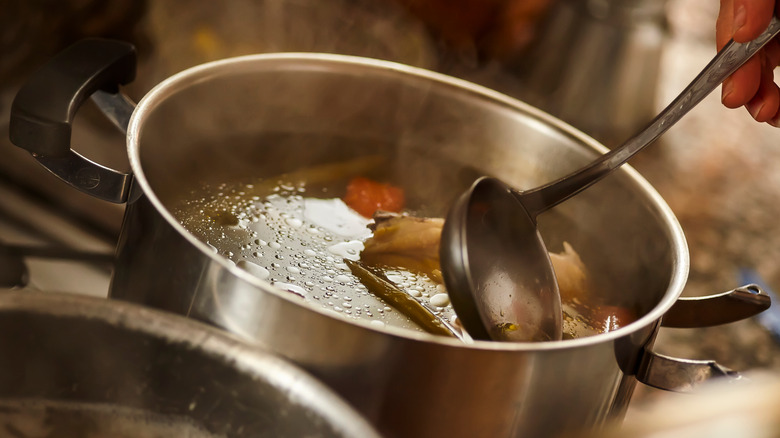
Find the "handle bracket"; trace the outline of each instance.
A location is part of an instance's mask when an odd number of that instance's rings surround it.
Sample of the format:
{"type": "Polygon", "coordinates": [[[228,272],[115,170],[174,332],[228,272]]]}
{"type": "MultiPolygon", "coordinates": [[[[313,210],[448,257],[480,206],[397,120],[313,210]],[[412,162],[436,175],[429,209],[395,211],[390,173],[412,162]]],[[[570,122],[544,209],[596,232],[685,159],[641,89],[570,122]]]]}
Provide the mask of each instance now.
{"type": "Polygon", "coordinates": [[[678,392],[690,392],[699,385],[714,378],[726,378],[730,381],[738,381],[746,379],[741,374],[722,366],[711,360],[693,360],[676,358],[663,355],[647,350],[637,375],[637,379],[644,384],[660,389],[678,392]]]}
{"type": "MultiPolygon", "coordinates": [[[[132,45],[124,42],[104,39],[87,39],[76,43],[58,54],[31,76],[17,94],[12,104],[9,128],[9,136],[12,143],[28,151],[46,168],[64,181],[82,191],[104,200],[119,203],[127,201],[132,175],[102,166],[89,160],[75,152],[71,147],[72,123],[76,113],[85,100],[99,90],[110,95],[118,95],[119,86],[130,82],[135,78],[136,64],[136,52],[132,45]]],[[[124,108],[121,113],[128,114],[132,112],[132,104],[128,103],[130,109],[124,108]]]]}

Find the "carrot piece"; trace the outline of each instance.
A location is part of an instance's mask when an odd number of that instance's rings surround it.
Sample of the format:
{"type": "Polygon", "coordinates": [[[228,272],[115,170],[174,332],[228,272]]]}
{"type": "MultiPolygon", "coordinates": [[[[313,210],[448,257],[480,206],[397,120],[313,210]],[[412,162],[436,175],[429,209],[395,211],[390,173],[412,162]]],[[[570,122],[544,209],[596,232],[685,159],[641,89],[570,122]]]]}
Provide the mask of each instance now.
{"type": "Polygon", "coordinates": [[[405,200],[404,193],[402,189],[386,183],[382,183],[363,177],[356,177],[351,180],[347,186],[344,202],[351,208],[363,216],[368,218],[372,217],[377,210],[393,212],[399,212],[403,209],[405,200]]]}

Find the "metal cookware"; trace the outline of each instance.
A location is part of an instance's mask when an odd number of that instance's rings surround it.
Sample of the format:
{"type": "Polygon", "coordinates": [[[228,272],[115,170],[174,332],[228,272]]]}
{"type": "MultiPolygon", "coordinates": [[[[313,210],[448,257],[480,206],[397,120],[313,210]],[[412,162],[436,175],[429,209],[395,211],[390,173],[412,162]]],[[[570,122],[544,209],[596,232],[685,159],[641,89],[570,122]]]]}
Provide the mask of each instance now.
{"type": "Polygon", "coordinates": [[[533,187],[563,175],[603,154],[605,148],[575,129],[526,104],[468,82],[395,63],[327,54],[266,54],[223,60],[191,68],[162,82],[132,108],[116,87],[133,79],[134,48],[115,41],[89,40],[66,50],[31,78],[15,98],[10,127],[12,140],[69,183],[100,198],[128,203],[110,293],[113,298],[138,302],[209,322],[252,340],[307,369],[343,395],[388,436],[554,436],[565,431],[596,427],[624,414],[637,380],[662,388],[688,388],[705,379],[731,372],[711,362],[677,360],[652,353],[653,341],[660,325],[683,326],[724,323],[747,316],[742,312],[731,314],[727,302],[738,301],[752,313],[768,306],[766,295],[754,286],[696,302],[680,299],[688,271],[688,251],[679,223],[659,195],[632,168],[622,168],[580,196],[540,216],[540,231],[549,248],[556,251],[566,241],[579,251],[600,294],[614,304],[634,309],[639,316],[633,323],[609,333],[557,342],[525,343],[462,342],[458,340],[390,327],[381,328],[303,303],[301,298],[239,268],[219,250],[199,240],[172,215],[172,207],[202,183],[276,176],[310,166],[378,155],[384,157],[383,169],[410,194],[407,201],[422,215],[442,217],[453,200],[479,175],[490,174],[518,188],[533,187]],[[122,174],[87,161],[70,148],[68,132],[73,115],[89,95],[120,126],[126,126],[132,174],[122,174]],[[701,310],[693,313],[673,311],[683,301],[701,310]]]}
{"type": "Polygon", "coordinates": [[[19,437],[153,437],[157,436],[228,437],[286,437],[319,436],[364,438],[378,436],[371,426],[336,394],[299,368],[234,336],[201,323],[133,304],[73,295],[10,291],[0,291],[0,429],[0,435],[19,437]]]}

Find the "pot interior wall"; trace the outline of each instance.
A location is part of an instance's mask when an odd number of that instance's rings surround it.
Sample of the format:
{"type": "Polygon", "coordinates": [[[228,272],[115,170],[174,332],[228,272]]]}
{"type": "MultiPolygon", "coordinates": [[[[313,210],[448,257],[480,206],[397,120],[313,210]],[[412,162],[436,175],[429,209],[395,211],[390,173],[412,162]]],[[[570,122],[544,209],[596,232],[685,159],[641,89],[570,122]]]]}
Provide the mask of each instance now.
{"type": "MultiPolygon", "coordinates": [[[[130,155],[137,154],[141,167],[133,170],[148,182],[151,191],[167,209],[204,184],[248,179],[269,178],[324,163],[334,163],[377,155],[382,157],[381,176],[406,189],[408,206],[418,215],[443,216],[453,199],[482,174],[494,175],[520,188],[530,188],[559,177],[594,158],[600,152],[593,148],[594,142],[532,108],[494,95],[412,74],[381,67],[320,59],[277,58],[265,57],[220,64],[183,76],[154,92],[141,105],[144,111],[138,144],[130,144],[130,155]]],[[[586,265],[600,294],[613,304],[631,307],[641,314],[649,312],[667,293],[677,262],[668,219],[640,179],[630,172],[620,171],[539,218],[541,232],[550,250],[561,251],[563,241],[571,243],[586,265]]]]}

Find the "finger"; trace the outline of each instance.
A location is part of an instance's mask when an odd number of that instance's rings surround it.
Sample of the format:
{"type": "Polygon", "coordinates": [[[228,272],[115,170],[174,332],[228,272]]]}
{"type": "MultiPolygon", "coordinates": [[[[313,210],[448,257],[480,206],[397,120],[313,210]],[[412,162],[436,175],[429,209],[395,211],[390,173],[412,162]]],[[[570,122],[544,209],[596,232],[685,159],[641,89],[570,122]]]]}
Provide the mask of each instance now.
{"type": "MultiPolygon", "coordinates": [[[[720,7],[716,22],[716,41],[717,49],[721,50],[730,39],[732,35],[733,7],[733,0],[720,0],[720,7]]],[[[733,97],[728,97],[733,91],[734,84],[733,80],[730,76],[722,83],[721,98],[722,102],[727,106],[731,108],[735,108],[742,105],[733,97]]]]}
{"type": "MultiPolygon", "coordinates": [[[[780,66],[780,38],[775,38],[774,40],[769,42],[764,48],[766,52],[769,67],[775,67],[780,66]]],[[[775,113],[768,122],[771,125],[775,127],[780,127],[780,103],[775,113]]],[[[775,15],[778,16],[780,12],[780,0],[776,0],[775,7],[775,15]]],[[[777,91],[780,96],[780,87],[777,91]]],[[[776,83],[774,87],[777,87],[776,83]]]]}
{"type": "Polygon", "coordinates": [[[759,122],[770,122],[776,114],[780,105],[780,91],[777,86],[773,81],[773,74],[771,70],[764,69],[762,73],[761,83],[756,94],[746,106],[752,117],[759,122]]]}
{"type": "Polygon", "coordinates": [[[780,64],[780,40],[773,40],[768,43],[761,52],[762,60],[762,69],[761,84],[755,96],[748,105],[748,110],[757,121],[764,121],[776,127],[780,121],[778,117],[780,114],[780,89],[774,81],[774,68],[780,64]],[[761,102],[761,107],[757,108],[758,103],[753,102],[761,102]]]}
{"type": "Polygon", "coordinates": [[[737,108],[746,104],[751,101],[758,91],[761,84],[761,76],[762,60],[760,56],[754,56],[749,60],[729,78],[723,83],[721,100],[724,105],[729,108],[737,108]]]}
{"type": "Polygon", "coordinates": [[[780,39],[776,38],[766,44],[762,50],[765,52],[767,62],[764,68],[767,69],[773,69],[778,66],[780,66],[780,39]]]}
{"type": "Polygon", "coordinates": [[[738,42],[748,42],[756,38],[767,28],[774,13],[776,0],[733,0],[732,21],[734,30],[732,38],[738,42]]]}
{"type": "Polygon", "coordinates": [[[725,44],[732,38],[733,32],[733,0],[720,0],[720,10],[716,22],[716,42],[718,50],[722,49],[725,44]]]}
{"type": "Polygon", "coordinates": [[[768,123],[769,124],[775,127],[780,127],[780,107],[779,107],[777,112],[776,113],[768,123]]]}

